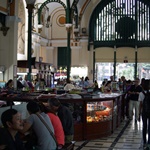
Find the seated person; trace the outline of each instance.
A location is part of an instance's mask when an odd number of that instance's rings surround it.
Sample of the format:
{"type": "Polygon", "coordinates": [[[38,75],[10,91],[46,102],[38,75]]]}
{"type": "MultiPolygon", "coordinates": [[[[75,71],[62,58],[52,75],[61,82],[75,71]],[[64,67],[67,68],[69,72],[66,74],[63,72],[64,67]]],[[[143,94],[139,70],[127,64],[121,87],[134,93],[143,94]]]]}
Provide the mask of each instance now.
{"type": "Polygon", "coordinates": [[[94,91],[99,91],[99,88],[97,80],[95,80],[93,85],[94,91]]]}
{"type": "Polygon", "coordinates": [[[37,137],[37,141],[38,141],[36,146],[35,147],[36,149],[41,150],[55,150],[56,148],[56,143],[55,141],[44,124],[43,123],[38,116],[39,114],[42,117],[53,133],[54,133],[54,130],[50,119],[47,114],[46,115],[43,111],[41,114],[39,105],[35,102],[34,101],[30,101],[27,105],[27,109],[30,115],[29,117],[24,124],[24,127],[22,131],[20,132],[24,133],[30,130],[31,129],[33,129],[37,137]]]}
{"type": "MultiPolygon", "coordinates": [[[[14,94],[14,92],[15,94],[13,85],[14,83],[12,79],[11,79],[7,81],[9,82],[6,83],[5,89],[7,93],[7,96],[16,96],[14,94]]],[[[11,101],[7,101],[7,106],[15,105],[13,104],[15,103],[11,101]]]]}
{"type": "Polygon", "coordinates": [[[104,93],[104,88],[107,82],[108,81],[103,81],[101,86],[100,89],[101,92],[104,93]]]}
{"type": "Polygon", "coordinates": [[[5,89],[9,92],[6,93],[10,94],[13,94],[14,92],[13,84],[13,80],[11,79],[7,81],[9,82],[6,83],[5,89]]]}
{"type": "Polygon", "coordinates": [[[104,93],[110,93],[111,91],[111,81],[107,81],[107,82],[104,88],[104,93]]]}
{"type": "Polygon", "coordinates": [[[70,79],[65,86],[64,89],[64,90],[68,91],[74,89],[75,87],[70,81],[70,79]]]}
{"type": "Polygon", "coordinates": [[[64,141],[65,140],[64,133],[63,129],[62,124],[59,118],[53,109],[53,107],[49,108],[42,103],[39,104],[41,105],[39,105],[42,112],[48,113],[47,114],[49,117],[51,121],[54,128],[55,135],[58,145],[58,149],[61,149],[64,145],[65,144],[64,141]]]}
{"type": "Polygon", "coordinates": [[[4,127],[2,128],[0,128],[0,144],[1,148],[4,148],[8,150],[25,150],[25,149],[18,133],[18,131],[23,129],[23,122],[21,118],[21,115],[17,110],[13,109],[10,109],[6,110],[6,111],[2,113],[1,120],[4,127]]]}
{"type": "Polygon", "coordinates": [[[21,82],[22,82],[22,77],[20,75],[17,79],[17,88],[18,90],[23,88],[24,87],[21,82]]]}
{"type": "Polygon", "coordinates": [[[42,78],[37,82],[36,83],[34,88],[36,89],[34,90],[44,90],[46,86],[45,80],[42,78]]]}
{"type": "Polygon", "coordinates": [[[79,81],[79,86],[82,87],[84,87],[84,77],[82,77],[80,83],[79,81]]]}
{"type": "Polygon", "coordinates": [[[74,128],[73,117],[71,112],[68,107],[65,106],[61,104],[59,100],[55,98],[50,98],[48,102],[49,102],[49,106],[54,113],[58,113],[57,114],[61,121],[63,128],[65,136],[65,144],[69,143],[73,140],[74,128]]]}
{"type": "Polygon", "coordinates": [[[22,85],[26,88],[29,88],[29,86],[27,82],[27,75],[25,75],[23,79],[21,81],[22,85]]]}
{"type": "Polygon", "coordinates": [[[83,88],[89,88],[90,87],[89,78],[87,77],[85,77],[83,88]]]}

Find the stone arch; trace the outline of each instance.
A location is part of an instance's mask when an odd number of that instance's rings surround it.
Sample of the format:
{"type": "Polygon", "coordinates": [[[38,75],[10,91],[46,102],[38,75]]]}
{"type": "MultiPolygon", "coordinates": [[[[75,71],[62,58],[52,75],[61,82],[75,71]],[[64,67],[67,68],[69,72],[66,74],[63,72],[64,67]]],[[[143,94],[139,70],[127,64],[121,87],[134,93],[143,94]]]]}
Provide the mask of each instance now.
{"type": "Polygon", "coordinates": [[[40,7],[38,11],[38,24],[42,23],[41,22],[40,18],[42,10],[46,5],[52,2],[56,2],[61,4],[64,8],[66,11],[67,7],[61,0],[48,0],[44,2],[40,7]]]}

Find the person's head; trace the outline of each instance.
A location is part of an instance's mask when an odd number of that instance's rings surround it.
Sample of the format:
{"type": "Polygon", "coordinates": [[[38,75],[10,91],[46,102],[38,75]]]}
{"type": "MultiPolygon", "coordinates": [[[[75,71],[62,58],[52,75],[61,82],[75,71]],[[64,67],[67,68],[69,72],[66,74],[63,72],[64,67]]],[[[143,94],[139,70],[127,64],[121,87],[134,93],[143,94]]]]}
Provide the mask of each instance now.
{"type": "Polygon", "coordinates": [[[41,102],[39,104],[40,111],[46,113],[48,113],[50,111],[48,107],[41,102]]]}
{"type": "Polygon", "coordinates": [[[81,77],[81,81],[85,80],[84,79],[84,77],[81,77]]]}
{"type": "Polygon", "coordinates": [[[132,84],[131,80],[127,80],[126,83],[127,85],[131,85],[132,84]]]}
{"type": "Polygon", "coordinates": [[[103,80],[102,85],[105,86],[107,82],[105,80],[104,82],[103,80]]]}
{"type": "Polygon", "coordinates": [[[113,81],[114,81],[114,76],[112,76],[114,75],[110,76],[110,80],[113,81]]]}
{"type": "Polygon", "coordinates": [[[27,109],[30,114],[34,114],[38,112],[39,112],[40,108],[38,103],[34,101],[30,101],[27,105],[27,109]]]}
{"type": "Polygon", "coordinates": [[[85,78],[85,81],[88,81],[89,79],[87,75],[85,78]]]}
{"type": "Polygon", "coordinates": [[[52,98],[48,100],[49,106],[51,110],[56,111],[57,111],[61,104],[59,100],[56,98],[52,98]]]}
{"type": "Polygon", "coordinates": [[[138,78],[136,78],[134,82],[134,83],[136,86],[140,84],[140,79],[138,78]]]}
{"type": "Polygon", "coordinates": [[[7,81],[9,82],[6,83],[6,87],[12,88],[13,86],[13,80],[11,79],[7,81]]]}
{"type": "Polygon", "coordinates": [[[22,81],[22,79],[23,81],[22,76],[20,76],[16,79],[19,81],[22,81]]]}
{"type": "Polygon", "coordinates": [[[21,115],[17,110],[13,109],[9,109],[5,111],[4,111],[1,116],[1,120],[3,125],[5,128],[9,128],[11,130],[16,130],[16,131],[24,129],[23,128],[23,122],[21,118],[21,115]]]}
{"type": "Polygon", "coordinates": [[[121,76],[121,80],[124,81],[125,81],[125,76],[121,76]]]}
{"type": "Polygon", "coordinates": [[[45,85],[45,81],[42,77],[40,80],[40,85],[41,87],[45,85]]]}
{"type": "Polygon", "coordinates": [[[106,85],[104,86],[110,87],[111,85],[111,81],[107,81],[106,85]]]}

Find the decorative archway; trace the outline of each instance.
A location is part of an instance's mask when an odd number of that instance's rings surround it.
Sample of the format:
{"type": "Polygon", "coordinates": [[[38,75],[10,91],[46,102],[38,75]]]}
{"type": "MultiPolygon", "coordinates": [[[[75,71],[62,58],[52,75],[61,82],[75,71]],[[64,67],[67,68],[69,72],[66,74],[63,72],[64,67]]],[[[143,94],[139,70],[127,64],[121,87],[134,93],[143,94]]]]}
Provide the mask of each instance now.
{"type": "Polygon", "coordinates": [[[38,10],[38,24],[41,24],[41,17],[40,19],[41,15],[42,9],[48,4],[52,2],[56,2],[60,4],[64,7],[65,10],[67,10],[67,6],[60,0],[48,0],[43,3],[42,4],[38,10]]]}
{"type": "Polygon", "coordinates": [[[67,36],[67,79],[69,82],[70,78],[71,62],[71,55],[70,40],[70,28],[72,27],[72,23],[71,14],[72,13],[77,10],[76,7],[77,9],[77,4],[79,0],[74,0],[73,3],[72,7],[70,7],[70,0],[66,0],[66,6],[62,1],[58,0],[48,0],[44,2],[40,7],[38,11],[38,24],[41,24],[40,18],[42,10],[47,4],[52,2],[56,2],[62,5],[64,8],[66,12],[66,20],[67,36]]]}

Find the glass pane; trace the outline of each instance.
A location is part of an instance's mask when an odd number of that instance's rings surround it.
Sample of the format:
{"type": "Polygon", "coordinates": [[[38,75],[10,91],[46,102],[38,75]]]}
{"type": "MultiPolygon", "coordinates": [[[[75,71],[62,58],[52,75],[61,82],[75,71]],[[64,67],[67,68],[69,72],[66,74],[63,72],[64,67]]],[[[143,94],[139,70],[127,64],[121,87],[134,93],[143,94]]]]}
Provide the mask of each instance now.
{"type": "Polygon", "coordinates": [[[145,78],[146,79],[150,79],[150,63],[138,63],[138,70],[137,68],[138,72],[138,75],[140,79],[145,78]]]}
{"type": "Polygon", "coordinates": [[[134,80],[134,63],[117,63],[116,70],[116,75],[118,80],[121,76],[126,76],[124,77],[128,80],[131,79],[129,80],[134,80]]]}
{"type": "Polygon", "coordinates": [[[112,120],[112,113],[113,101],[105,101],[101,102],[100,101],[96,102],[88,102],[87,105],[87,121],[88,123],[93,122],[98,122],[112,120]]]}
{"type": "MultiPolygon", "coordinates": [[[[104,80],[110,80],[110,76],[112,76],[114,72],[113,71],[114,67],[113,69],[113,63],[96,63],[96,70],[97,70],[96,74],[97,80],[99,85],[101,86],[101,85],[104,80]]],[[[116,66],[116,76],[115,80],[118,81],[121,76],[126,76],[124,77],[128,80],[131,79],[129,80],[134,80],[134,65],[136,64],[132,63],[117,63],[116,66]]]]}
{"type": "MultiPolygon", "coordinates": [[[[114,75],[113,74],[113,63],[96,63],[96,76],[99,86],[101,86],[102,82],[105,80],[110,80],[110,76],[114,75]]],[[[116,79],[114,80],[118,81],[121,76],[125,76],[126,80],[134,80],[134,68],[135,64],[133,63],[117,63],[116,66],[116,79]]],[[[150,63],[138,63],[137,68],[137,77],[141,78],[140,79],[144,78],[146,79],[150,79],[150,63]]]]}

